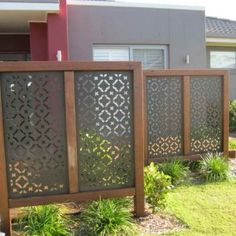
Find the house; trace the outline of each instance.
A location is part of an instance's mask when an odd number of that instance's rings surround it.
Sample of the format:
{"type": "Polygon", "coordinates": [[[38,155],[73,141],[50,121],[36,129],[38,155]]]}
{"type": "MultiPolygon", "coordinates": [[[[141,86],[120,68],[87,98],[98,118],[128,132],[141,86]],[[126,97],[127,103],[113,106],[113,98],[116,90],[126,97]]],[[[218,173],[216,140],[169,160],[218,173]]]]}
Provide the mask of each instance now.
{"type": "Polygon", "coordinates": [[[236,98],[236,41],[236,21],[234,21],[223,19],[208,17],[206,17],[206,39],[207,67],[212,68],[225,68],[230,69],[230,98],[235,101],[236,98]]]}
{"type": "Polygon", "coordinates": [[[141,60],[145,69],[178,68],[228,68],[232,69],[231,73],[230,94],[231,99],[236,99],[236,79],[234,74],[236,45],[236,22],[214,18],[205,17],[204,8],[199,7],[141,4],[137,4],[114,1],[52,0],[0,0],[0,60],[60,60],[113,60],[117,61],[128,60],[141,60]]]}

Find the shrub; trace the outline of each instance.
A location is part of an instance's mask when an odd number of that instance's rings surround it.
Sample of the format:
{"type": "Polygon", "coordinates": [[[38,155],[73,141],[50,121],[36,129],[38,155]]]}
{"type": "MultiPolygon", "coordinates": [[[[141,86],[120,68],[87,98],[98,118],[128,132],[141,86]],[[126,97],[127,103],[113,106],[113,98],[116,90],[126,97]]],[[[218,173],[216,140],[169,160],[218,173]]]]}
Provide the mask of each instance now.
{"type": "Polygon", "coordinates": [[[186,161],[185,160],[184,165],[188,167],[187,168],[191,171],[195,172],[199,170],[200,168],[200,162],[197,160],[193,160],[195,161],[189,160],[191,161],[186,161]]]}
{"type": "Polygon", "coordinates": [[[185,166],[183,161],[177,160],[170,160],[172,161],[167,161],[159,165],[159,169],[165,174],[170,176],[171,177],[171,181],[173,185],[177,185],[185,181],[189,171],[189,168],[186,166],[185,166]]]}
{"type": "Polygon", "coordinates": [[[230,132],[235,132],[236,130],[236,101],[234,100],[235,101],[230,101],[229,108],[229,122],[230,132]]]}
{"type": "Polygon", "coordinates": [[[229,150],[236,150],[236,140],[232,139],[230,139],[229,142],[229,150]]]}
{"type": "Polygon", "coordinates": [[[85,231],[87,235],[97,235],[101,236],[110,235],[136,235],[137,233],[136,226],[132,220],[132,215],[130,211],[130,203],[129,199],[116,199],[100,200],[91,202],[82,214],[81,217],[81,221],[82,227],[88,228],[85,231]]]}
{"type": "Polygon", "coordinates": [[[229,169],[229,165],[226,158],[225,158],[219,154],[209,154],[203,158],[200,162],[201,167],[200,168],[200,172],[207,182],[214,182],[226,180],[228,176],[229,169]]]}
{"type": "Polygon", "coordinates": [[[23,229],[24,235],[31,236],[57,236],[70,235],[70,233],[68,229],[68,224],[69,220],[63,213],[63,211],[59,206],[55,205],[46,205],[48,206],[43,206],[29,207],[25,208],[24,207],[22,219],[21,217],[18,224],[23,225],[23,229]]]}
{"type": "Polygon", "coordinates": [[[155,212],[160,208],[165,206],[165,200],[167,192],[171,189],[171,177],[163,173],[158,171],[157,167],[152,162],[149,166],[145,167],[144,185],[144,189],[146,198],[146,201],[150,204],[150,208],[151,208],[153,212],[155,212]]]}

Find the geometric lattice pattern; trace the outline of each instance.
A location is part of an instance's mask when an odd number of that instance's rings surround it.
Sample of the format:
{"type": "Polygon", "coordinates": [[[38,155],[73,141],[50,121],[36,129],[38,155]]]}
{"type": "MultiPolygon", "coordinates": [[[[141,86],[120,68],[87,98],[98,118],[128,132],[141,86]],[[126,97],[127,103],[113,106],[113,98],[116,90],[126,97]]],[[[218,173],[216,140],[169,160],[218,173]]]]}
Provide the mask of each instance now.
{"type": "Polygon", "coordinates": [[[64,91],[63,73],[57,72],[47,72],[43,73],[35,72],[30,73],[1,73],[2,84],[5,136],[6,153],[8,169],[8,181],[10,198],[17,198],[65,193],[69,192],[68,191],[67,161],[65,134],[64,91]]]}
{"type": "Polygon", "coordinates": [[[222,106],[223,97],[222,93],[223,87],[223,82],[222,77],[218,76],[216,77],[191,77],[190,91],[191,127],[191,141],[190,139],[191,151],[192,153],[223,152],[222,141],[222,134],[223,126],[222,113],[223,115],[222,106]]]}
{"type": "Polygon", "coordinates": [[[183,154],[182,141],[183,128],[183,124],[182,92],[182,82],[180,77],[149,77],[146,79],[147,93],[147,111],[148,145],[148,158],[168,157],[183,154]]]}
{"type": "Polygon", "coordinates": [[[134,186],[134,171],[133,120],[133,82],[132,73],[125,71],[100,72],[75,72],[76,84],[76,97],[77,119],[78,146],[79,158],[79,181],[80,191],[87,191],[122,188],[134,186]]]}

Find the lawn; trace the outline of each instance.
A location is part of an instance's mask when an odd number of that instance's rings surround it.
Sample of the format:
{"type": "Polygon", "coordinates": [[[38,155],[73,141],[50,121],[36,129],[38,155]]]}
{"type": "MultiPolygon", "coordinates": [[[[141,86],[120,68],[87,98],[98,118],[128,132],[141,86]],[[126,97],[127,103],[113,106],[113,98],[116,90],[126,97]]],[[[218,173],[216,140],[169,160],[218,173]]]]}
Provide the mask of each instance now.
{"type": "Polygon", "coordinates": [[[236,235],[236,181],[231,182],[226,182],[209,184],[177,187],[174,191],[169,193],[167,200],[168,212],[170,212],[180,219],[183,223],[187,225],[187,229],[180,232],[173,233],[167,235],[178,236],[202,236],[200,235],[208,236],[217,235],[222,236],[226,236],[236,235]]]}

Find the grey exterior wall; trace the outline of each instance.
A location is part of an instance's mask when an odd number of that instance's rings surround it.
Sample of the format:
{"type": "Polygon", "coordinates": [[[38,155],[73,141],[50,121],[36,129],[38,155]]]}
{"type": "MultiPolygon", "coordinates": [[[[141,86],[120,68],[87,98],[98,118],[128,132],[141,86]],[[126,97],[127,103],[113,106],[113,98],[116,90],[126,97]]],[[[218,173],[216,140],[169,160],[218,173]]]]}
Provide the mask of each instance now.
{"type": "MultiPolygon", "coordinates": [[[[229,86],[229,96],[230,100],[236,100],[236,69],[230,69],[230,73],[229,86]]],[[[207,47],[207,65],[209,69],[210,67],[210,51],[235,51],[236,53],[236,47],[214,47],[210,46],[212,47],[207,47]]]]}
{"type": "Polygon", "coordinates": [[[69,5],[68,9],[69,52],[71,60],[92,60],[92,49],[94,44],[135,45],[139,44],[144,45],[157,45],[159,44],[168,45],[169,49],[169,68],[206,68],[205,33],[205,16],[204,11],[184,10],[157,9],[122,7],[92,6],[87,6],[69,5]],[[190,63],[188,66],[185,62],[185,55],[190,55],[190,63]]]}

